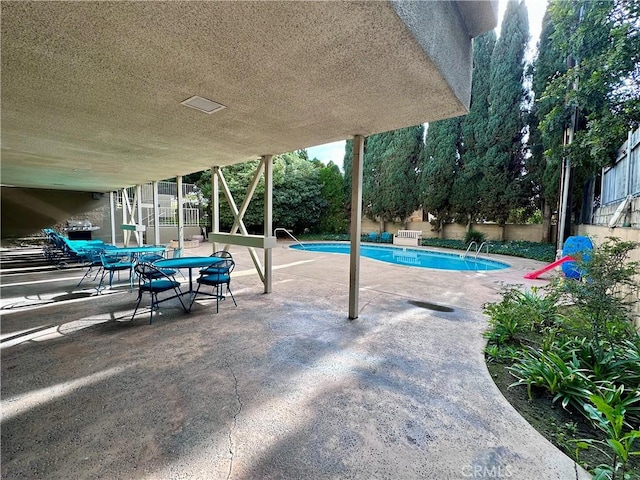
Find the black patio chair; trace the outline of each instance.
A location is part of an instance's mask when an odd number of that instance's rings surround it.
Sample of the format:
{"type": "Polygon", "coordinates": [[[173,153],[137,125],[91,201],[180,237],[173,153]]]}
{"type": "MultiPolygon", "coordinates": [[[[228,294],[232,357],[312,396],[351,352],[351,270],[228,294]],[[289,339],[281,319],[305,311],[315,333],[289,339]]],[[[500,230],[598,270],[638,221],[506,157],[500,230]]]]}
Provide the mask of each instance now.
{"type": "Polygon", "coordinates": [[[216,313],[219,313],[219,301],[225,298],[222,291],[222,287],[226,285],[226,291],[230,294],[235,306],[238,307],[230,287],[231,273],[235,267],[235,263],[232,258],[225,258],[221,261],[217,261],[211,265],[201,270],[201,276],[197,279],[198,287],[191,301],[190,309],[199,293],[216,297],[216,313]],[[199,292],[202,285],[213,287],[213,293],[199,292]]]}
{"type": "Polygon", "coordinates": [[[180,288],[180,283],[166,274],[161,270],[148,263],[140,263],[135,266],[135,272],[138,277],[138,296],[137,303],[131,318],[133,320],[141,302],[143,293],[149,293],[151,297],[151,301],[150,308],[151,312],[150,319],[150,325],[153,320],[153,311],[157,308],[160,303],[177,297],[186,313],[188,310],[181,298],[183,294],[180,288]],[[176,295],[161,299],[158,299],[158,294],[172,290],[176,295]]]}

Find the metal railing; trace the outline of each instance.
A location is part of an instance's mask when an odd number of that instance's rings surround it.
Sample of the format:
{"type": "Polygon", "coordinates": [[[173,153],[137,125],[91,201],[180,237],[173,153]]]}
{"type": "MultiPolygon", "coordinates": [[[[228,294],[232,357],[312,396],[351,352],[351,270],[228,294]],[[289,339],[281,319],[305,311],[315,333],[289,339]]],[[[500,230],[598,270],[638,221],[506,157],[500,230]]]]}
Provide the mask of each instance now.
{"type": "Polygon", "coordinates": [[[284,232],[288,235],[304,249],[304,245],[288,230],[284,228],[280,227],[274,229],[273,236],[276,237],[276,233],[279,231],[283,231],[284,232]]]}
{"type": "Polygon", "coordinates": [[[460,255],[460,258],[465,259],[466,259],[467,256],[472,246],[475,245],[476,247],[475,253],[476,252],[477,254],[477,247],[478,245],[476,241],[471,241],[468,246],[465,252],[465,253],[460,255]]]}

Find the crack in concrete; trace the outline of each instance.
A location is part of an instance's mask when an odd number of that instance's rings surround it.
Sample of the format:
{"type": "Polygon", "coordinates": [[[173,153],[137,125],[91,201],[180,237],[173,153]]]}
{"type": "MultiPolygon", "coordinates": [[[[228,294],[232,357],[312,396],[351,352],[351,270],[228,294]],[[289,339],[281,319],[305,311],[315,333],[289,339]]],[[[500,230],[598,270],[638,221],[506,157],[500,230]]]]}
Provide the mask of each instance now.
{"type": "Polygon", "coordinates": [[[241,413],[243,406],[238,390],[238,380],[236,375],[232,368],[228,364],[227,367],[231,373],[234,379],[234,386],[238,407],[237,411],[233,414],[233,424],[230,429],[228,434],[230,459],[229,471],[227,476],[227,480],[229,480],[231,477],[235,455],[234,448],[233,436],[233,432],[237,426],[237,416],[241,413]]]}

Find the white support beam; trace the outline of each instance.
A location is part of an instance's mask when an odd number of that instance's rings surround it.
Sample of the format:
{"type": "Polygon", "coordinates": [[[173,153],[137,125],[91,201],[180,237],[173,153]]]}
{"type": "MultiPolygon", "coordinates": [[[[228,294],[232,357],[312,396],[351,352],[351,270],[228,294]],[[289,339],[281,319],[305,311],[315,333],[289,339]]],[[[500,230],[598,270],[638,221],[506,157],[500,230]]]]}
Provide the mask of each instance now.
{"type": "Polygon", "coordinates": [[[177,186],[177,191],[178,213],[178,247],[180,255],[184,247],[184,219],[183,196],[183,180],[182,176],[176,176],[177,186]]]}
{"type": "MultiPolygon", "coordinates": [[[[219,233],[220,216],[219,207],[220,203],[219,190],[219,183],[218,174],[220,167],[216,166],[211,168],[211,190],[212,194],[211,203],[212,231],[212,233],[219,233]]],[[[213,252],[218,251],[217,244],[216,242],[213,242],[213,252]]]]}
{"type": "MultiPolygon", "coordinates": [[[[127,188],[122,188],[122,206],[123,210],[122,217],[122,224],[129,224],[130,222],[131,206],[128,195],[127,188]]],[[[125,247],[129,246],[130,235],[131,235],[130,231],[123,229],[123,243],[125,247]]]]}
{"type": "Polygon", "coordinates": [[[115,200],[116,192],[111,191],[109,192],[110,210],[110,214],[111,236],[111,244],[114,245],[116,244],[116,221],[115,214],[116,210],[115,205],[115,200]]]}
{"type": "MultiPolygon", "coordinates": [[[[275,241],[275,237],[271,237],[273,226],[273,159],[271,155],[264,155],[261,162],[264,166],[265,191],[264,192],[264,233],[265,239],[270,237],[275,241]]],[[[271,293],[273,281],[272,246],[264,246],[264,293],[271,293]]]]}
{"type": "Polygon", "coordinates": [[[247,247],[253,249],[257,248],[264,249],[270,249],[275,247],[277,243],[276,238],[271,236],[269,237],[260,235],[240,234],[232,234],[223,232],[209,234],[209,241],[212,242],[226,243],[228,245],[237,245],[247,247]]]}
{"type": "MultiPolygon", "coordinates": [[[[136,215],[134,223],[137,225],[143,225],[142,218],[142,187],[139,183],[136,187],[136,215]]],[[[143,235],[144,230],[138,231],[140,230],[136,229],[136,238],[138,246],[142,246],[144,242],[144,233],[143,235]]]]}
{"type": "MultiPolygon", "coordinates": [[[[234,216],[234,224],[237,223],[241,233],[243,236],[247,236],[248,232],[239,214],[239,210],[234,199],[222,172],[223,171],[218,171],[219,180],[226,198],[230,206],[232,213],[234,216]]],[[[249,247],[249,252],[255,267],[263,284],[265,280],[263,267],[257,254],[254,247],[249,247]]],[[[230,244],[226,244],[225,250],[228,250],[230,244]]],[[[231,235],[235,233],[232,228],[231,235]]]]}
{"type": "Polygon", "coordinates": [[[355,135],[353,142],[352,181],[351,204],[350,251],[350,269],[349,292],[349,319],[354,319],[358,317],[359,313],[359,288],[360,254],[361,221],[362,207],[362,191],[364,148],[365,138],[360,135],[355,135]]]}
{"type": "Polygon", "coordinates": [[[158,181],[152,181],[153,211],[154,233],[154,242],[157,246],[161,243],[160,234],[160,208],[158,186],[158,181]]]}
{"type": "Polygon", "coordinates": [[[244,216],[252,198],[256,188],[262,175],[264,168],[265,161],[265,157],[262,157],[258,166],[255,172],[251,182],[247,189],[247,192],[239,210],[238,211],[236,216],[234,213],[234,222],[230,231],[230,233],[235,234],[238,230],[241,222],[244,216]]]}

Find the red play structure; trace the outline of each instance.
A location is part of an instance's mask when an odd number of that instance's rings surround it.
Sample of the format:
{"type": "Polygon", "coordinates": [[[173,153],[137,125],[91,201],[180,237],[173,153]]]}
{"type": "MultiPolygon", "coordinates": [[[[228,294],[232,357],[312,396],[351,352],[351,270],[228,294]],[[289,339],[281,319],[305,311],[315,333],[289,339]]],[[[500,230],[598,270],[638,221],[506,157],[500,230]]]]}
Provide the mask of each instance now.
{"type": "Polygon", "coordinates": [[[574,261],[574,258],[568,255],[567,255],[545,266],[540,269],[525,275],[524,278],[529,279],[535,279],[539,276],[546,272],[555,268],[566,262],[574,261]]]}

